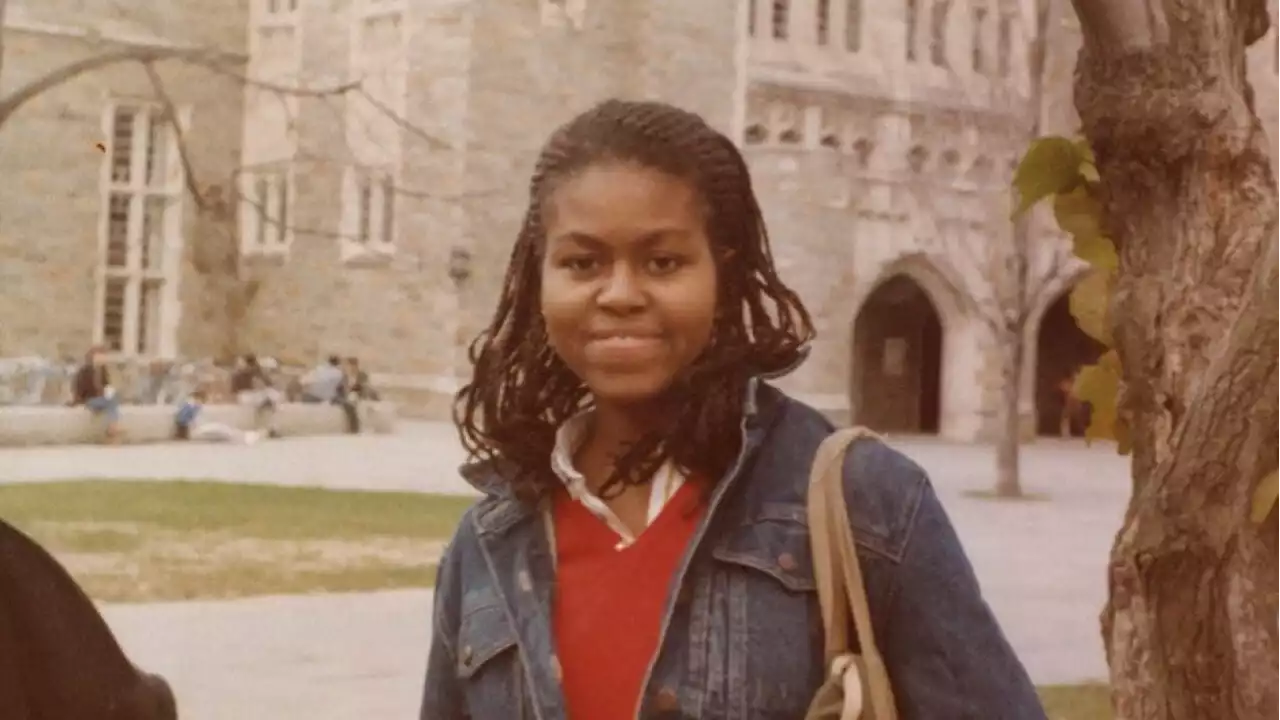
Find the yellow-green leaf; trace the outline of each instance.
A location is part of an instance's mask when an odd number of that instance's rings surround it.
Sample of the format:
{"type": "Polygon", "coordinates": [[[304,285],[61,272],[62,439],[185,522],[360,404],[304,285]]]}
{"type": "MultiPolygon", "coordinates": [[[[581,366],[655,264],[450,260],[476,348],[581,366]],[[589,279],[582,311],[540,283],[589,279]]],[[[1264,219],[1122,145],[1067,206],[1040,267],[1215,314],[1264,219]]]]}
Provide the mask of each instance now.
{"type": "Polygon", "coordinates": [[[1119,445],[1123,441],[1127,445],[1128,430],[1119,419],[1117,406],[1120,378],[1120,365],[1118,355],[1113,349],[1100,357],[1097,363],[1081,368],[1074,382],[1073,393],[1077,399],[1090,403],[1090,424],[1086,431],[1086,440],[1115,439],[1119,445]]]}
{"type": "Polygon", "coordinates": [[[1273,470],[1262,478],[1255,490],[1252,499],[1250,516],[1253,523],[1260,523],[1265,520],[1280,497],[1280,481],[1277,470],[1273,470]]]}
{"type": "Polygon", "coordinates": [[[1119,259],[1114,245],[1110,239],[1102,235],[1074,235],[1072,240],[1074,254],[1098,270],[1110,273],[1118,269],[1119,265],[1119,259]]]}
{"type": "Polygon", "coordinates": [[[1091,337],[1109,347],[1113,344],[1109,327],[1108,310],[1111,293],[1111,284],[1112,272],[1104,269],[1094,269],[1081,280],[1072,290],[1068,298],[1070,312],[1079,328],[1091,337]]]}
{"type": "Polygon", "coordinates": [[[1086,185],[1081,184],[1067,192],[1055,195],[1053,201],[1053,209],[1055,220],[1062,231],[1071,235],[1102,235],[1102,207],[1086,185]]]}
{"type": "Polygon", "coordinates": [[[1041,200],[1055,194],[1068,192],[1082,181],[1080,169],[1085,159],[1079,146],[1067,138],[1056,136],[1037,138],[1032,142],[1014,173],[1013,184],[1019,196],[1019,201],[1015,214],[1021,214],[1041,200]]]}
{"type": "Polygon", "coordinates": [[[1096,158],[1089,143],[1087,138],[1082,137],[1076,139],[1074,143],[1083,161],[1092,164],[1096,163],[1096,158]]]}

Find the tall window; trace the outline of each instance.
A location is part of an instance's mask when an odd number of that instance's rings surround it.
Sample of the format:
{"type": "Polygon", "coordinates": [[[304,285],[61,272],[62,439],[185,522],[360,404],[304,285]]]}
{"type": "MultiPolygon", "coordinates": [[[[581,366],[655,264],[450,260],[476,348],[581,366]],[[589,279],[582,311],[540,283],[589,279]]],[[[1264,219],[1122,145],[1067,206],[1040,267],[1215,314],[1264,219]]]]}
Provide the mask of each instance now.
{"type": "Polygon", "coordinates": [[[934,0],[931,8],[930,29],[930,58],[933,65],[940,67],[947,67],[947,21],[950,8],[949,0],[934,0]]]}
{"type": "Polygon", "coordinates": [[[374,251],[387,251],[394,248],[396,229],[396,183],[391,172],[367,168],[352,168],[348,173],[345,192],[347,196],[345,226],[348,241],[354,243],[361,248],[374,251]]]}
{"type": "Polygon", "coordinates": [[[789,0],[772,0],[771,20],[772,34],[773,38],[779,40],[784,40],[788,38],[789,34],[789,0]]]}
{"type": "Polygon", "coordinates": [[[104,251],[100,259],[101,303],[95,330],[96,340],[116,352],[132,355],[153,355],[171,349],[172,338],[163,337],[167,311],[176,300],[168,300],[178,267],[176,261],[181,251],[181,203],[183,187],[182,171],[172,127],[162,108],[147,104],[120,104],[109,108],[106,122],[110,146],[107,153],[101,213],[104,251]]]}
{"type": "Polygon", "coordinates": [[[816,43],[821,46],[826,46],[830,40],[830,0],[815,0],[816,20],[815,37],[816,43]]]}
{"type": "Polygon", "coordinates": [[[403,130],[400,123],[407,109],[407,53],[405,29],[406,4],[401,0],[356,0],[352,4],[352,66],[364,90],[347,100],[346,134],[354,165],[347,173],[343,195],[343,257],[353,257],[369,252],[388,253],[395,249],[396,171],[402,164],[403,130]]]}
{"type": "Polygon", "coordinates": [[[917,44],[918,28],[919,0],[906,0],[905,27],[905,40],[906,58],[909,62],[917,60],[917,44]]]}
{"type": "Polygon", "coordinates": [[[1011,54],[1012,50],[1012,18],[1006,14],[999,17],[997,44],[997,70],[1000,76],[1007,77],[1011,74],[1012,64],[1011,54]]]}
{"type": "Polygon", "coordinates": [[[243,174],[242,195],[244,200],[243,223],[244,240],[247,247],[252,250],[273,251],[286,249],[292,240],[293,219],[292,208],[293,203],[291,174],[286,163],[278,167],[250,171],[243,174]]]}
{"type": "MultiPolygon", "coordinates": [[[[300,105],[297,95],[285,94],[251,83],[246,86],[245,128],[241,162],[246,171],[239,178],[239,206],[241,250],[246,253],[281,253],[287,250],[292,237],[294,197],[290,170],[297,146],[296,122],[300,105]]],[[[300,0],[254,0],[248,69],[249,78],[286,87],[298,85],[301,60],[300,0]]]]}
{"type": "Polygon", "coordinates": [[[854,53],[861,50],[862,17],[862,0],[847,0],[844,31],[844,41],[846,50],[854,53]]]}
{"type": "Polygon", "coordinates": [[[973,7],[972,12],[971,41],[971,60],[972,68],[975,72],[982,73],[986,72],[986,59],[985,55],[986,27],[988,16],[988,10],[983,7],[973,7]]]}

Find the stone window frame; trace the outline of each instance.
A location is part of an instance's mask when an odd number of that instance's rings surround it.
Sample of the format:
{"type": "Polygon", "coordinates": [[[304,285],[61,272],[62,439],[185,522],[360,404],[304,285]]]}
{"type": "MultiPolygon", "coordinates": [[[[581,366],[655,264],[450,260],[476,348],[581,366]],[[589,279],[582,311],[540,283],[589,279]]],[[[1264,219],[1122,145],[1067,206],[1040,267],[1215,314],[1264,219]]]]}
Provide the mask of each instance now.
{"type": "Polygon", "coordinates": [[[176,351],[177,327],[180,317],[179,290],[185,242],[183,229],[186,179],[173,122],[184,133],[191,125],[191,106],[166,107],[155,100],[123,97],[108,97],[101,118],[105,149],[100,175],[99,247],[93,330],[94,343],[104,345],[112,357],[173,357],[176,351]],[[158,200],[161,214],[154,229],[149,211],[158,200]],[[108,319],[112,305],[118,305],[119,320],[108,319]],[[121,132],[122,118],[130,117],[128,130],[121,132]],[[128,149],[120,152],[127,137],[128,149]],[[175,112],[171,121],[168,110],[175,112]],[[116,210],[123,208],[123,218],[116,210]]]}
{"type": "Polygon", "coordinates": [[[844,16],[841,23],[843,32],[842,45],[844,51],[851,53],[861,52],[863,48],[864,16],[864,0],[846,0],[843,4],[844,16]]]}
{"type": "MultiPolygon", "coordinates": [[[[287,255],[294,238],[293,221],[297,200],[296,180],[292,165],[297,151],[296,121],[300,110],[300,98],[296,95],[284,95],[248,84],[245,91],[244,138],[262,136],[264,130],[259,123],[257,100],[282,107],[286,126],[280,134],[289,140],[283,145],[274,145],[268,149],[247,141],[242,144],[240,169],[235,181],[238,209],[239,251],[243,257],[259,256],[279,259],[287,255]]],[[[251,78],[283,86],[298,84],[302,66],[301,8],[304,0],[252,0],[250,7],[249,52],[248,72],[251,78]],[[270,35],[288,35],[292,43],[292,49],[283,65],[276,66],[263,56],[262,44],[270,35]]]]}
{"type": "Polygon", "coordinates": [[[992,69],[992,55],[988,46],[989,26],[992,19],[991,9],[981,2],[970,6],[970,70],[979,75],[988,75],[992,69]]]}
{"type": "Polygon", "coordinates": [[[398,174],[391,168],[372,166],[350,166],[344,171],[342,186],[342,206],[340,228],[341,255],[344,263],[355,263],[367,260],[389,258],[395,254],[398,246],[397,238],[400,230],[399,213],[402,204],[398,200],[400,194],[398,174]]]}
{"type": "Polygon", "coordinates": [[[293,243],[297,202],[296,179],[293,164],[288,161],[278,161],[244,169],[238,175],[240,213],[241,253],[259,255],[286,254],[293,243]]]}
{"type": "Polygon", "coordinates": [[[360,93],[347,101],[344,133],[351,160],[342,177],[339,241],[341,261],[347,265],[382,264],[396,253],[400,203],[398,199],[401,179],[398,170],[403,161],[403,129],[395,119],[384,117],[387,112],[403,118],[407,109],[408,85],[409,4],[404,0],[354,0],[351,6],[349,61],[354,80],[360,80],[365,71],[376,65],[379,72],[390,74],[390,79],[384,78],[387,97],[366,89],[374,105],[361,103],[360,93]],[[365,55],[363,36],[369,22],[392,20],[400,36],[399,56],[393,48],[379,47],[374,55],[365,55]]]}
{"type": "Polygon", "coordinates": [[[260,31],[276,28],[300,30],[301,20],[301,7],[304,0],[251,0],[249,9],[250,45],[260,31]]]}

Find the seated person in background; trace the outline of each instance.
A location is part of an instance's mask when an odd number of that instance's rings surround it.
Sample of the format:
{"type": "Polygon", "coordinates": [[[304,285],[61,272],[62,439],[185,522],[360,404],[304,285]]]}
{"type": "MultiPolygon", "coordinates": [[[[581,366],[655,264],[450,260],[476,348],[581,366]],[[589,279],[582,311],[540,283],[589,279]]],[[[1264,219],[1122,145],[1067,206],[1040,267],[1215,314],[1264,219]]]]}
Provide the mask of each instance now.
{"type": "Polygon", "coordinates": [[[105,438],[108,443],[116,443],[120,438],[119,422],[120,410],[120,402],[115,389],[111,384],[109,372],[106,366],[105,349],[100,346],[95,346],[86,353],[85,362],[77,371],[73,385],[73,398],[70,405],[83,405],[106,421],[105,438]]]}
{"type": "Polygon", "coordinates": [[[304,387],[300,400],[305,403],[332,403],[337,401],[339,388],[343,381],[344,371],[340,358],[336,355],[330,355],[326,362],[313,369],[302,378],[302,383],[304,387]]]}
{"type": "Polygon", "coordinates": [[[281,393],[275,389],[271,379],[254,354],[246,354],[231,378],[231,389],[239,404],[253,407],[255,412],[255,425],[257,429],[265,428],[268,437],[279,437],[274,424],[276,408],[283,399],[281,393]]]}
{"type": "Polygon", "coordinates": [[[178,440],[190,440],[214,442],[238,442],[246,444],[255,444],[261,437],[261,433],[257,431],[243,432],[231,426],[215,422],[201,422],[199,417],[207,398],[206,392],[201,388],[192,393],[179,407],[174,417],[174,438],[178,440]]]}
{"type": "Polygon", "coordinates": [[[344,364],[341,381],[338,389],[336,402],[341,405],[346,419],[348,432],[352,434],[359,434],[361,427],[359,407],[361,402],[367,400],[374,401],[378,400],[378,395],[371,385],[368,374],[360,368],[359,361],[357,357],[348,357],[344,364]]]}

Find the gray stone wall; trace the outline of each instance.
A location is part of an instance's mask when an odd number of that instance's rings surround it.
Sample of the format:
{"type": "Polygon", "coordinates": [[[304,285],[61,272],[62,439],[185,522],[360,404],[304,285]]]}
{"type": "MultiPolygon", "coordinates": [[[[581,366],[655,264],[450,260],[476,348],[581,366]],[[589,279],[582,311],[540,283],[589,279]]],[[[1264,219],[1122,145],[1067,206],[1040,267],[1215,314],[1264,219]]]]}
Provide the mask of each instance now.
{"type": "MultiPolygon", "coordinates": [[[[137,63],[123,63],[97,69],[41,93],[5,123],[0,148],[0,177],[9,178],[0,197],[0,309],[6,331],[0,333],[0,356],[79,354],[92,342],[97,303],[102,152],[97,146],[104,139],[104,112],[111,99],[155,99],[149,79],[137,63]]],[[[68,2],[10,4],[0,91],[8,94],[42,77],[52,69],[120,47],[109,42],[120,34],[83,35],[83,28],[93,25],[94,12],[107,13],[103,4],[69,7],[68,2]]],[[[206,188],[227,181],[237,160],[239,144],[240,82],[174,60],[155,66],[175,105],[190,109],[187,147],[196,182],[206,188]]],[[[199,355],[214,353],[224,346],[228,331],[224,317],[227,268],[234,266],[223,223],[210,216],[199,216],[189,196],[183,198],[185,242],[179,278],[180,300],[187,323],[179,333],[179,353],[199,355]]],[[[199,37],[234,52],[243,46],[243,18],[235,19],[243,3],[206,1],[164,14],[167,27],[200,29],[199,37]]],[[[139,41],[155,40],[148,11],[125,4],[121,16],[139,21],[105,27],[139,41]]]]}

